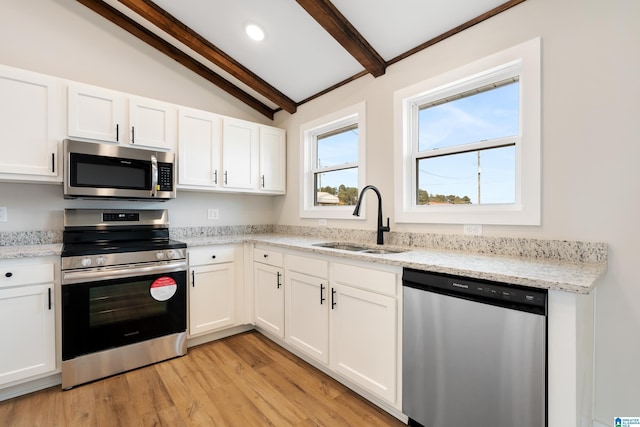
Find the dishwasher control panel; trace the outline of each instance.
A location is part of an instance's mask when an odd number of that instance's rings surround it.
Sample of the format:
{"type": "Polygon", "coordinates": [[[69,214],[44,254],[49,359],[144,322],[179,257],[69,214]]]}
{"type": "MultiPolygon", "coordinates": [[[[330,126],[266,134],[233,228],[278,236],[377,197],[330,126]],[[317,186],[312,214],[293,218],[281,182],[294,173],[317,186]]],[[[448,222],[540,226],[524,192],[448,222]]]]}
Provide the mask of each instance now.
{"type": "Polygon", "coordinates": [[[479,300],[491,304],[517,309],[524,308],[540,314],[546,314],[547,290],[490,281],[479,279],[473,279],[439,273],[433,273],[405,268],[403,275],[403,285],[428,291],[469,299],[479,300]]]}

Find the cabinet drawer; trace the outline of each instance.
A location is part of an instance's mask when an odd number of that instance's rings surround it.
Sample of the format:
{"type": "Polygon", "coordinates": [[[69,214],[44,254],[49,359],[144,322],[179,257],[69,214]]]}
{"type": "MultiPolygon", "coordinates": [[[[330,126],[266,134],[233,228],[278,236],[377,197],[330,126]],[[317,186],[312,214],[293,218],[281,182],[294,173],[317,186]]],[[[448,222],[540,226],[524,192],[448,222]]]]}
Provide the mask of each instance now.
{"type": "Polygon", "coordinates": [[[397,275],[392,272],[384,271],[338,263],[332,264],[332,281],[341,284],[392,296],[396,296],[396,285],[397,275]]]}
{"type": "Polygon", "coordinates": [[[214,264],[233,262],[235,258],[235,248],[228,246],[207,246],[207,247],[188,249],[189,259],[189,265],[192,266],[214,264]]]}
{"type": "Polygon", "coordinates": [[[23,265],[9,266],[0,266],[0,288],[5,287],[41,283],[49,283],[54,281],[54,265],[51,263],[46,263],[44,264],[23,265]]]}
{"type": "Polygon", "coordinates": [[[284,264],[283,259],[284,258],[282,253],[266,249],[260,248],[254,248],[254,261],[270,265],[277,267],[283,267],[284,264]]]}
{"type": "Polygon", "coordinates": [[[320,278],[328,278],[328,261],[288,254],[286,257],[286,265],[287,271],[293,271],[320,278]]]}

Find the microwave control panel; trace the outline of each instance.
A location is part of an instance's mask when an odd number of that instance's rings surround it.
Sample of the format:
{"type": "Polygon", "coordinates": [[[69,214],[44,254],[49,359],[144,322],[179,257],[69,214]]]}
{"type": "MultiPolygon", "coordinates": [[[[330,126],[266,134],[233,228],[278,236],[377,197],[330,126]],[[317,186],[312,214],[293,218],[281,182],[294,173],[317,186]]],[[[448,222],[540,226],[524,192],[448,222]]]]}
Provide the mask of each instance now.
{"type": "Polygon", "coordinates": [[[173,191],[173,168],[172,164],[168,163],[158,163],[158,191],[173,191]]]}

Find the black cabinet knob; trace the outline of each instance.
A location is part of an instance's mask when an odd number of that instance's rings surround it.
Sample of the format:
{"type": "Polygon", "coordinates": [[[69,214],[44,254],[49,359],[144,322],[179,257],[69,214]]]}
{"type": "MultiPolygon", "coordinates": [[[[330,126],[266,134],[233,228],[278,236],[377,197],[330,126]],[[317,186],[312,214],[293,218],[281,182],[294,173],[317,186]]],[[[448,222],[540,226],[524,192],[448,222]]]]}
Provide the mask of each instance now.
{"type": "Polygon", "coordinates": [[[11,272],[7,272],[6,274],[5,272],[5,277],[9,278],[12,277],[13,274],[11,272]]]}

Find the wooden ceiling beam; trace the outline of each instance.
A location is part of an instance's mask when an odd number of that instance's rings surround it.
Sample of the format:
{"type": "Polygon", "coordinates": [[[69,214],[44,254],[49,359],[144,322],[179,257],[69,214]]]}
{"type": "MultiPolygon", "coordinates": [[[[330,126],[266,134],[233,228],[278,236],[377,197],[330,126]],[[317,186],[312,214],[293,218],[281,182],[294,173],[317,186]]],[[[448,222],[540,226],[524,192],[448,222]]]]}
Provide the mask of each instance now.
{"type": "Polygon", "coordinates": [[[299,5],[305,9],[308,14],[312,17],[340,44],[374,77],[378,77],[384,74],[386,69],[386,64],[384,60],[345,17],[338,10],[329,0],[296,0],[299,5]]]}
{"type": "Polygon", "coordinates": [[[289,113],[295,113],[297,109],[297,103],[232,58],[189,27],[150,0],[117,0],[121,3],[172,37],[233,76],[240,81],[289,113]]]}
{"type": "Polygon", "coordinates": [[[163,53],[220,88],[272,120],[275,112],[276,111],[265,104],[237,87],[204,65],[134,21],[116,9],[105,3],[101,0],[77,0],[77,1],[141,40],[163,53]]]}

